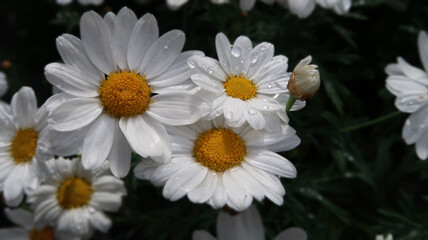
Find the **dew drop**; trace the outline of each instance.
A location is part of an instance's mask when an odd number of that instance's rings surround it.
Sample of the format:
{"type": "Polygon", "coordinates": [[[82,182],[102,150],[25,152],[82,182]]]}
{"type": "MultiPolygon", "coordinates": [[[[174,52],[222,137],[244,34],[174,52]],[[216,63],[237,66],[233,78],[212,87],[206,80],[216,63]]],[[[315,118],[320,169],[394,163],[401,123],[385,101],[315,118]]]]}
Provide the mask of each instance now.
{"type": "Polygon", "coordinates": [[[208,67],[207,71],[208,71],[209,74],[212,74],[213,72],[213,68],[212,67],[208,67]]]}
{"type": "Polygon", "coordinates": [[[248,112],[250,115],[255,115],[257,113],[256,110],[252,109],[249,109],[248,112]]]}
{"type": "Polygon", "coordinates": [[[272,83],[268,83],[267,87],[270,89],[274,86],[273,85],[272,83]]]}
{"type": "Polygon", "coordinates": [[[261,51],[263,51],[267,48],[263,46],[262,46],[260,50],[261,51]]]}
{"type": "Polygon", "coordinates": [[[196,65],[193,59],[189,59],[187,63],[188,63],[188,66],[192,69],[194,69],[196,65]]]}
{"type": "Polygon", "coordinates": [[[169,45],[167,43],[165,46],[164,44],[164,48],[166,51],[169,47],[169,45]]]}
{"type": "Polygon", "coordinates": [[[265,110],[268,110],[269,108],[269,106],[267,105],[263,105],[263,107],[261,107],[265,110]]]}
{"type": "Polygon", "coordinates": [[[256,53],[252,55],[251,58],[251,63],[254,64],[258,61],[259,55],[256,53]]]}
{"type": "Polygon", "coordinates": [[[237,57],[239,57],[241,54],[241,48],[237,46],[234,46],[231,51],[232,56],[237,57]]]}

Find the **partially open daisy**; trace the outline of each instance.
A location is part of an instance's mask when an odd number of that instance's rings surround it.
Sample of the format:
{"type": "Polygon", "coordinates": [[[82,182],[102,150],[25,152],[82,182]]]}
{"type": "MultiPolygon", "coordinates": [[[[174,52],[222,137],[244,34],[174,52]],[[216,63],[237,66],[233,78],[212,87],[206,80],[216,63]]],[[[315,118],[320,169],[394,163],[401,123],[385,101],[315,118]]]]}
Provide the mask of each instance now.
{"type": "Polygon", "coordinates": [[[40,177],[46,174],[47,168],[43,160],[49,160],[56,154],[68,155],[77,153],[79,146],[79,137],[75,133],[68,136],[50,130],[47,125],[47,112],[44,104],[39,110],[37,107],[37,101],[33,90],[28,87],[22,87],[13,97],[11,101],[10,113],[0,106],[0,188],[3,192],[6,202],[10,206],[17,206],[21,201],[24,195],[24,191],[28,195],[36,188],[40,177]]]}
{"type": "Polygon", "coordinates": [[[131,158],[131,147],[142,156],[151,156],[161,161],[169,161],[170,147],[163,124],[180,125],[193,123],[208,113],[210,106],[199,97],[186,91],[196,86],[189,80],[190,70],[186,62],[190,56],[202,54],[194,51],[181,53],[185,40],[184,33],[178,30],[173,30],[159,37],[156,19],[149,13],[138,20],[131,10],[123,7],[117,16],[110,12],[105,15],[104,19],[93,11],[83,14],[80,24],[81,40],[71,35],[65,34],[57,39],[57,46],[65,64],[53,63],[46,66],[45,73],[47,80],[63,92],[53,96],[50,102],[58,102],[50,113],[49,122],[54,129],[60,131],[74,131],[87,126],[89,128],[82,148],[82,160],[86,169],[96,169],[108,158],[114,176],[123,177],[129,173],[131,158]]]}
{"type": "MultiPolygon", "coordinates": [[[[216,47],[219,61],[206,56],[192,56],[188,62],[193,71],[191,78],[193,82],[202,88],[200,95],[213,102],[210,117],[214,118],[220,115],[224,115],[228,124],[233,127],[239,127],[248,122],[254,129],[264,129],[270,132],[280,131],[281,122],[289,122],[284,110],[289,96],[287,85],[290,74],[286,72],[288,65],[286,56],[273,56],[274,52],[274,48],[272,44],[268,43],[262,43],[253,48],[249,38],[242,36],[237,39],[232,46],[229,41],[223,33],[219,33],[216,37],[216,47]]],[[[300,109],[304,106],[304,102],[297,101],[292,110],[300,109]]]]}
{"type": "Polygon", "coordinates": [[[0,229],[0,239],[9,240],[79,240],[80,238],[74,236],[56,232],[54,230],[51,226],[47,226],[41,229],[36,228],[32,213],[28,211],[21,209],[15,209],[13,210],[9,209],[5,209],[5,214],[8,218],[12,222],[17,225],[17,227],[0,229]]]}
{"type": "MultiPolygon", "coordinates": [[[[241,213],[235,215],[231,215],[223,211],[218,215],[216,228],[217,232],[217,240],[224,240],[241,239],[250,240],[264,240],[264,230],[260,216],[256,209],[252,204],[248,209],[241,213]]],[[[301,228],[293,227],[285,230],[276,236],[273,240],[307,240],[307,233],[301,228]]],[[[209,232],[202,230],[198,230],[193,233],[193,240],[216,240],[209,232]]]]}
{"type": "Polygon", "coordinates": [[[386,88],[397,97],[395,101],[395,105],[401,112],[411,113],[404,125],[402,132],[402,136],[407,144],[411,144],[416,143],[416,153],[420,159],[426,159],[428,156],[428,35],[423,31],[419,33],[418,44],[420,57],[425,68],[425,71],[410,65],[403,58],[398,57],[398,63],[388,65],[385,70],[389,76],[386,80],[386,88]]]}
{"type": "Polygon", "coordinates": [[[163,191],[163,195],[170,200],[174,201],[186,195],[194,203],[207,203],[216,208],[220,208],[226,205],[238,211],[242,211],[248,207],[254,198],[260,201],[266,196],[276,204],[281,205],[283,201],[284,189],[278,177],[296,178],[296,170],[292,163],[280,155],[274,152],[285,151],[295,148],[300,142],[293,129],[287,125],[282,125],[281,130],[275,133],[269,133],[259,130],[255,130],[247,124],[240,128],[230,128],[221,116],[211,121],[202,120],[190,126],[168,127],[173,148],[171,163],[160,164],[154,161],[143,161],[134,170],[136,177],[142,179],[147,179],[157,186],[165,185],[163,191]]]}
{"type": "Polygon", "coordinates": [[[90,171],[84,169],[79,158],[69,160],[60,158],[55,161],[54,167],[55,169],[55,174],[45,180],[33,195],[29,199],[34,209],[34,220],[38,229],[42,228],[49,225],[54,227],[56,232],[66,233],[85,238],[89,238],[92,234],[94,229],[104,232],[108,231],[111,225],[111,221],[102,211],[117,211],[121,205],[122,196],[126,195],[126,190],[122,181],[113,176],[108,173],[108,165],[104,164],[101,168],[96,171],[90,171]]]}

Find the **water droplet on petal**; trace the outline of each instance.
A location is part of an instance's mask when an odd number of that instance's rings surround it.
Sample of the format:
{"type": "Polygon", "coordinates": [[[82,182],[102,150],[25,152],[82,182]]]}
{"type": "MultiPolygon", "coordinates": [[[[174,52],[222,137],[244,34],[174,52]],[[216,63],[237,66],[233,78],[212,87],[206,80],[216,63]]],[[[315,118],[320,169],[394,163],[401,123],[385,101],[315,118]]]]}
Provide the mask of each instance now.
{"type": "Polygon", "coordinates": [[[272,83],[268,83],[267,86],[270,90],[273,86],[273,84],[272,83]]]}
{"type": "Polygon", "coordinates": [[[248,112],[250,115],[255,115],[257,113],[256,110],[252,109],[249,109],[248,112]]]}
{"type": "Polygon", "coordinates": [[[267,48],[264,46],[262,46],[260,50],[261,51],[263,51],[267,48]]]}
{"type": "Polygon", "coordinates": [[[251,63],[254,64],[258,61],[259,56],[258,53],[254,53],[251,57],[251,63]]]}
{"type": "Polygon", "coordinates": [[[188,62],[188,66],[192,69],[194,69],[196,65],[193,59],[189,59],[188,62]]]}
{"type": "Polygon", "coordinates": [[[267,105],[263,105],[263,107],[261,107],[265,110],[268,110],[269,108],[269,106],[267,105]]]}
{"type": "Polygon", "coordinates": [[[232,56],[237,57],[239,57],[241,54],[241,48],[237,46],[234,46],[231,51],[232,56]]]}
{"type": "Polygon", "coordinates": [[[212,67],[208,67],[207,71],[208,71],[209,74],[212,74],[213,72],[213,68],[212,67]]]}

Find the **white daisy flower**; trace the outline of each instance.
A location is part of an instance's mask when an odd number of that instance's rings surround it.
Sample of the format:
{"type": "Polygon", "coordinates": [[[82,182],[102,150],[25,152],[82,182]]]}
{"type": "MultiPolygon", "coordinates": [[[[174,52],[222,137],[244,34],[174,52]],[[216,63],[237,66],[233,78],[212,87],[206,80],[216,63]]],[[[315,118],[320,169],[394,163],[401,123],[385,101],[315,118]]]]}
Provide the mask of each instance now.
{"type": "MultiPolygon", "coordinates": [[[[190,67],[193,68],[192,81],[202,89],[200,95],[206,98],[209,102],[213,102],[210,118],[214,118],[220,115],[224,115],[228,124],[233,127],[240,127],[247,121],[254,129],[264,129],[270,132],[280,131],[281,121],[289,122],[284,110],[289,96],[287,86],[290,74],[286,72],[288,65],[288,59],[283,55],[273,57],[274,51],[274,45],[264,42],[252,48],[251,40],[244,36],[237,38],[233,46],[222,32],[216,35],[216,47],[219,61],[209,57],[203,56],[192,56],[188,62],[190,67]]],[[[297,101],[292,110],[296,110],[302,108],[305,103],[297,101]]]]}
{"type": "Polygon", "coordinates": [[[418,44],[420,57],[424,66],[425,70],[414,67],[409,64],[402,58],[398,57],[398,63],[390,64],[387,66],[385,70],[388,75],[386,82],[386,88],[397,97],[395,101],[395,105],[401,112],[412,113],[407,119],[403,127],[402,136],[407,144],[412,144],[416,143],[416,153],[420,159],[426,159],[428,156],[428,99],[428,35],[423,31],[419,33],[418,44]]]}
{"type": "Polygon", "coordinates": [[[388,234],[385,238],[383,235],[378,235],[376,236],[376,240],[393,240],[393,238],[392,234],[388,234]]]}
{"type": "Polygon", "coordinates": [[[15,209],[13,210],[9,209],[5,209],[5,214],[11,222],[17,225],[17,227],[0,229],[0,239],[15,240],[79,240],[80,238],[65,234],[61,234],[54,231],[54,230],[51,226],[47,226],[41,229],[37,229],[33,220],[33,215],[31,212],[21,209],[15,209]]]}
{"type": "MultiPolygon", "coordinates": [[[[209,232],[202,230],[198,230],[193,233],[193,240],[233,240],[237,239],[254,240],[265,240],[264,231],[261,219],[257,209],[252,205],[246,210],[233,216],[223,211],[218,215],[216,229],[218,238],[213,237],[209,232]]],[[[293,227],[285,230],[276,236],[273,240],[307,240],[307,234],[302,228],[293,227]]]]}
{"type": "Polygon", "coordinates": [[[315,8],[316,4],[319,4],[321,7],[334,10],[337,14],[342,15],[348,12],[352,4],[352,0],[274,0],[284,7],[289,9],[292,13],[296,15],[300,18],[306,18],[312,13],[315,8]]]}
{"type": "MultiPolygon", "coordinates": [[[[103,0],[77,0],[79,4],[84,5],[100,5],[105,1],[103,0]]],[[[60,5],[66,5],[71,3],[73,1],[71,0],[56,0],[56,3],[60,5]]]]}
{"type": "Polygon", "coordinates": [[[160,161],[168,161],[171,149],[163,124],[176,125],[191,124],[208,113],[210,105],[189,91],[196,86],[189,80],[190,70],[186,62],[190,56],[202,54],[195,51],[181,52],[185,40],[184,33],[178,30],[173,30],[159,37],[157,23],[153,15],[147,14],[138,20],[133,12],[127,8],[122,8],[117,16],[110,12],[105,15],[104,19],[93,11],[87,12],[82,16],[80,24],[81,40],[69,34],[65,34],[57,39],[57,46],[65,64],[53,63],[46,66],[45,73],[47,80],[63,92],[52,97],[50,101],[55,107],[51,107],[49,121],[53,129],[60,131],[74,131],[88,126],[87,136],[84,141],[82,152],[82,161],[86,169],[98,169],[108,157],[113,174],[118,177],[124,177],[129,173],[131,158],[131,147],[139,154],[145,157],[150,156],[160,161]]]}
{"type": "Polygon", "coordinates": [[[107,232],[111,226],[111,221],[102,211],[108,211],[115,212],[121,207],[122,197],[126,195],[126,190],[122,181],[112,176],[108,172],[108,165],[104,164],[101,168],[95,171],[85,170],[83,167],[79,158],[68,160],[59,158],[54,161],[55,174],[45,180],[33,195],[29,199],[34,209],[34,219],[37,228],[41,228],[51,224],[57,232],[70,234],[84,238],[89,238],[93,233],[94,228],[103,232],[107,232]]]}
{"type": "Polygon", "coordinates": [[[2,107],[0,107],[0,130],[2,134],[0,136],[0,188],[3,192],[7,205],[12,206],[16,206],[23,200],[24,192],[28,195],[37,188],[40,177],[47,173],[47,165],[40,160],[47,160],[53,158],[54,154],[60,154],[69,155],[77,153],[79,146],[79,139],[78,134],[67,135],[51,131],[47,126],[47,113],[45,105],[38,109],[37,106],[37,101],[33,90],[28,87],[23,87],[12,97],[10,111],[8,112],[2,107]]]}
{"type": "Polygon", "coordinates": [[[137,178],[150,180],[156,186],[164,185],[163,194],[165,198],[175,201],[186,195],[193,203],[208,203],[214,208],[220,208],[226,205],[237,211],[242,211],[248,207],[254,198],[261,201],[265,196],[278,205],[282,204],[285,191],[278,177],[296,178],[296,170],[292,163],[274,152],[285,151],[295,148],[300,142],[293,129],[287,125],[283,125],[279,132],[269,133],[259,130],[255,130],[247,124],[240,128],[230,128],[222,117],[210,121],[202,120],[189,126],[168,127],[173,148],[171,162],[162,164],[152,161],[143,161],[133,170],[137,178]]]}

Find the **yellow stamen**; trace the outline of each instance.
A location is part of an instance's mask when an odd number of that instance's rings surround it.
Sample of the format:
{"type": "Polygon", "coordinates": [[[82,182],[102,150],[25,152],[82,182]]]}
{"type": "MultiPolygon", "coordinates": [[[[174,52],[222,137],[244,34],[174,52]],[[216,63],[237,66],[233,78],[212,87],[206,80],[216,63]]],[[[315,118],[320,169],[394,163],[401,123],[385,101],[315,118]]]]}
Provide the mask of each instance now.
{"type": "Polygon", "coordinates": [[[89,182],[84,179],[77,177],[72,177],[63,181],[59,186],[57,193],[57,200],[60,206],[65,209],[77,208],[88,204],[90,200],[93,191],[89,182]]]}
{"type": "Polygon", "coordinates": [[[25,163],[31,161],[36,151],[38,137],[38,133],[32,128],[25,129],[20,129],[16,132],[11,144],[11,150],[10,148],[11,154],[13,159],[16,164],[20,164],[25,163]]]}
{"type": "Polygon", "coordinates": [[[29,234],[29,240],[55,240],[55,238],[53,228],[48,226],[40,230],[35,229],[35,228],[30,231],[29,234]]]}
{"type": "Polygon", "coordinates": [[[257,91],[257,88],[254,83],[241,75],[230,75],[227,79],[223,86],[225,89],[227,95],[232,97],[241,99],[242,100],[247,100],[252,98],[256,95],[257,91]]]}
{"type": "Polygon", "coordinates": [[[197,162],[198,162],[216,172],[223,172],[233,167],[240,165],[246,154],[246,149],[244,141],[230,129],[219,128],[221,129],[214,129],[206,131],[200,134],[196,140],[194,145],[193,154],[197,162]]]}
{"type": "Polygon", "coordinates": [[[149,85],[148,85],[144,75],[141,75],[132,71],[119,71],[110,73],[105,80],[102,81],[98,91],[100,98],[100,103],[104,108],[105,112],[115,118],[128,117],[134,117],[148,109],[151,93],[149,85]]]}

